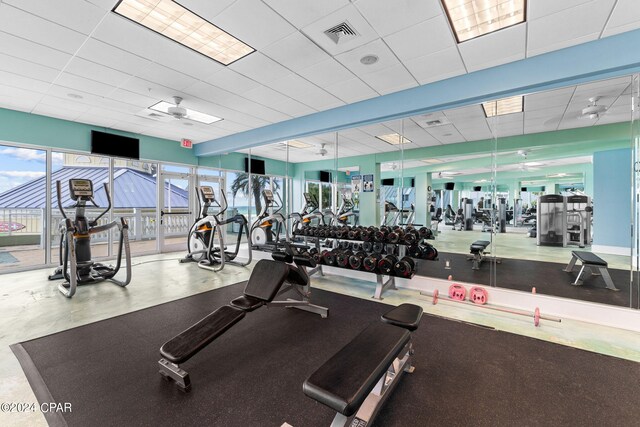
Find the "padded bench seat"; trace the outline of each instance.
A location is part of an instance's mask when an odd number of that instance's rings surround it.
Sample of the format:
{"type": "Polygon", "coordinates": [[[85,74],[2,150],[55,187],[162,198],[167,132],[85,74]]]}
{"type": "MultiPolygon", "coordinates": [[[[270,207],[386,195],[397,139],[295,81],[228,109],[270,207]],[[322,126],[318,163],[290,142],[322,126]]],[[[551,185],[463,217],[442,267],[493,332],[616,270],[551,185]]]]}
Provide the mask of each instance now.
{"type": "Polygon", "coordinates": [[[583,264],[608,267],[608,263],[604,260],[595,254],[591,252],[585,251],[572,251],[572,256],[577,257],[583,264]]]}
{"type": "Polygon", "coordinates": [[[479,240],[474,242],[470,245],[470,251],[471,253],[475,253],[481,251],[482,251],[488,247],[491,243],[490,241],[479,240]]]}
{"type": "Polygon", "coordinates": [[[163,345],[160,350],[161,355],[166,359],[175,364],[181,363],[187,360],[238,322],[245,316],[245,311],[231,306],[223,306],[207,316],[163,345]]]}
{"type": "Polygon", "coordinates": [[[564,271],[568,272],[572,272],[575,265],[578,260],[581,261],[582,265],[580,270],[575,280],[572,284],[576,286],[582,285],[582,276],[585,270],[589,270],[593,275],[601,275],[604,281],[607,289],[618,291],[613,282],[608,271],[608,263],[594,253],[586,251],[572,251],[572,258],[564,271]]]}
{"type": "Polygon", "coordinates": [[[412,304],[404,303],[386,313],[380,317],[383,322],[402,327],[411,331],[413,331],[417,329],[419,325],[423,311],[422,307],[412,304]]]}
{"type": "Polygon", "coordinates": [[[380,322],[375,322],[370,325],[332,357],[303,383],[303,390],[306,395],[348,417],[354,414],[362,404],[368,395],[396,357],[410,340],[410,334],[408,330],[380,322]]]}

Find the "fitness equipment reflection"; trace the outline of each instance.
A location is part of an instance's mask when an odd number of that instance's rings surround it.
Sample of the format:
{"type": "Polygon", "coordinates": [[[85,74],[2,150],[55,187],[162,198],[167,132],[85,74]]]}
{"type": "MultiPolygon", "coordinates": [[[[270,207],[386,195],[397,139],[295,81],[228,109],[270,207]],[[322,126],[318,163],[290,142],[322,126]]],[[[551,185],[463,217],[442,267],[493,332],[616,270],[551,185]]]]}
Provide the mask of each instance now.
{"type": "Polygon", "coordinates": [[[293,220],[292,227],[292,231],[293,233],[305,226],[322,225],[324,224],[324,217],[320,211],[319,213],[319,204],[316,196],[310,193],[306,192],[303,195],[305,203],[300,213],[291,213],[289,218],[293,220]],[[315,224],[312,222],[317,221],[315,224]]]}
{"type": "Polygon", "coordinates": [[[591,245],[591,225],[592,209],[590,197],[579,195],[565,196],[553,194],[541,196],[538,200],[537,223],[537,244],[545,246],[565,246],[574,245],[582,247],[591,245]]]}
{"type": "Polygon", "coordinates": [[[283,204],[279,195],[277,203],[273,192],[268,189],[264,189],[262,193],[264,204],[261,211],[251,227],[251,248],[255,249],[273,251],[281,249],[284,242],[289,242],[290,238],[288,234],[286,219],[280,212],[283,208],[283,204]],[[285,237],[280,237],[282,233],[285,237]]]}
{"type": "Polygon", "coordinates": [[[198,186],[196,190],[200,206],[199,216],[190,228],[187,243],[188,254],[179,263],[198,262],[198,267],[212,271],[219,271],[223,269],[226,263],[230,263],[241,266],[247,266],[252,261],[252,251],[248,249],[248,258],[246,262],[240,262],[236,260],[241,245],[242,233],[246,233],[249,249],[251,245],[251,236],[248,229],[248,222],[245,216],[240,214],[225,220],[224,215],[227,209],[228,205],[224,191],[220,191],[223,204],[217,201],[213,188],[209,186],[198,186]],[[234,251],[226,251],[223,228],[227,224],[240,224],[234,251]],[[210,213],[209,208],[218,208],[218,213],[210,213]],[[214,245],[216,238],[220,246],[214,245]]]}
{"type": "Polygon", "coordinates": [[[338,226],[348,226],[350,217],[354,219],[353,226],[357,225],[358,219],[358,214],[354,210],[354,204],[351,195],[347,193],[342,193],[342,201],[340,206],[336,214],[329,211],[324,214],[330,217],[329,225],[338,226]]]}
{"type": "Polygon", "coordinates": [[[63,217],[60,223],[59,230],[61,235],[59,251],[60,266],[49,276],[49,280],[58,280],[63,278],[67,281],[58,285],[59,291],[69,299],[75,294],[77,286],[109,280],[123,288],[130,283],[131,275],[130,251],[128,235],[128,224],[124,218],[99,226],[98,222],[111,208],[111,198],[107,184],[103,183],[108,207],[93,220],[89,220],[85,215],[86,202],[90,202],[97,208],[101,208],[95,203],[92,181],[87,179],[69,179],[69,197],[76,202],[72,207],[75,211],[75,217],[73,221],[66,216],[62,204],[62,194],[60,181],[56,181],[56,190],[58,207],[63,217]],[[94,262],[91,258],[91,235],[108,231],[116,226],[120,232],[117,262],[115,267],[107,266],[103,264],[94,262]],[[125,252],[126,268],[126,277],[124,281],[119,281],[114,278],[121,266],[123,247],[125,252]]]}

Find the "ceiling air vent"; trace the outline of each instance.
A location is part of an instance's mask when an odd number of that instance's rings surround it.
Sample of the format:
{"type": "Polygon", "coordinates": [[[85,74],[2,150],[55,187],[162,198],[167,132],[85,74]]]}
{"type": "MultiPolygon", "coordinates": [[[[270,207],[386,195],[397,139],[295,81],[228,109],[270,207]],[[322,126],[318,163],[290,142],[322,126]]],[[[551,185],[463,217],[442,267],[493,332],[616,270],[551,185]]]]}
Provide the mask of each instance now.
{"type": "Polygon", "coordinates": [[[336,44],[342,44],[349,41],[354,39],[359,36],[356,30],[346,21],[343,22],[328,29],[323,32],[336,44]]]}
{"type": "Polygon", "coordinates": [[[450,124],[450,121],[444,116],[435,116],[437,117],[430,116],[432,117],[428,117],[426,121],[422,122],[422,127],[427,128],[436,127],[445,125],[450,124]]]}

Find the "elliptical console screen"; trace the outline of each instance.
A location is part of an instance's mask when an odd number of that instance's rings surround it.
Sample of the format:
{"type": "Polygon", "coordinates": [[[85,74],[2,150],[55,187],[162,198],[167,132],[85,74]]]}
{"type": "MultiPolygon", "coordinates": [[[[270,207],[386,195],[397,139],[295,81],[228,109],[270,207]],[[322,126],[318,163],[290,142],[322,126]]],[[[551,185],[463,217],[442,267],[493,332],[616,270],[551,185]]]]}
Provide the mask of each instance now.
{"type": "Polygon", "coordinates": [[[70,196],[74,201],[79,197],[93,197],[92,181],[87,179],[70,179],[69,182],[70,196]]]}
{"type": "Polygon", "coordinates": [[[265,199],[269,202],[273,202],[274,199],[273,194],[271,190],[266,190],[266,188],[263,192],[265,199]]]}
{"type": "Polygon", "coordinates": [[[215,196],[213,188],[210,186],[201,186],[200,189],[201,194],[204,200],[211,201],[215,200],[215,196]]]}

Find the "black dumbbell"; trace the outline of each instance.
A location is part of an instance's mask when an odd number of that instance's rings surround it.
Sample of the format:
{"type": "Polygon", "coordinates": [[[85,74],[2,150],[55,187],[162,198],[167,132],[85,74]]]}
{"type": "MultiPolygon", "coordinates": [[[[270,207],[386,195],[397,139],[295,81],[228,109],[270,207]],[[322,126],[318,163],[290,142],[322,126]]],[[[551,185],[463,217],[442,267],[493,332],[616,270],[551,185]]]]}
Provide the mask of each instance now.
{"type": "Polygon", "coordinates": [[[424,254],[423,247],[417,244],[413,244],[408,247],[407,250],[408,255],[414,258],[416,258],[420,259],[424,257],[424,254]]]}
{"type": "Polygon", "coordinates": [[[376,272],[377,270],[379,261],[382,259],[382,255],[377,253],[375,254],[371,254],[364,258],[363,261],[363,267],[365,271],[372,272],[376,272]]]}
{"type": "Polygon", "coordinates": [[[410,257],[404,257],[400,260],[394,264],[394,272],[396,276],[405,277],[411,277],[415,270],[415,264],[414,260],[410,257]]]}
{"type": "Polygon", "coordinates": [[[360,238],[360,230],[356,229],[350,229],[347,235],[349,239],[354,240],[359,240],[360,238]]]}
{"type": "Polygon", "coordinates": [[[381,274],[389,275],[393,273],[395,264],[398,260],[395,255],[387,255],[378,262],[378,269],[381,274]]]}
{"type": "Polygon", "coordinates": [[[396,244],[403,239],[404,235],[403,229],[397,228],[387,234],[387,242],[388,242],[392,244],[396,244]]]}
{"type": "Polygon", "coordinates": [[[364,258],[366,258],[367,254],[363,251],[359,251],[349,257],[349,265],[352,269],[357,270],[359,270],[362,266],[362,265],[364,258]]]}
{"type": "Polygon", "coordinates": [[[418,233],[415,229],[409,229],[405,231],[403,239],[404,243],[408,245],[412,245],[417,243],[420,239],[420,237],[418,233]]]}
{"type": "Polygon", "coordinates": [[[372,248],[374,253],[382,253],[384,249],[385,246],[384,243],[380,242],[374,242],[372,248]]]}
{"type": "Polygon", "coordinates": [[[438,257],[438,253],[437,249],[433,246],[427,243],[423,245],[423,258],[429,260],[434,260],[438,257]]]}
{"type": "Polygon", "coordinates": [[[350,242],[342,240],[339,244],[339,248],[343,250],[348,250],[350,247],[350,242]]]}
{"type": "Polygon", "coordinates": [[[388,229],[384,228],[381,228],[373,233],[373,240],[376,242],[382,242],[386,241],[388,233],[388,229]]]}
{"type": "Polygon", "coordinates": [[[336,265],[340,267],[347,268],[349,267],[349,259],[352,254],[353,256],[353,252],[349,250],[345,250],[347,251],[342,251],[337,254],[336,257],[336,265]]]}
{"type": "Polygon", "coordinates": [[[335,249],[331,251],[324,250],[322,254],[323,262],[325,264],[330,266],[334,266],[336,263],[336,256],[339,252],[339,251],[335,249]]]}
{"type": "Polygon", "coordinates": [[[431,229],[427,227],[422,227],[418,230],[420,238],[427,239],[432,239],[433,237],[433,233],[431,229]]]}
{"type": "Polygon", "coordinates": [[[362,244],[362,250],[368,253],[372,252],[373,250],[373,243],[368,241],[364,241],[362,244]]]}

